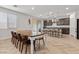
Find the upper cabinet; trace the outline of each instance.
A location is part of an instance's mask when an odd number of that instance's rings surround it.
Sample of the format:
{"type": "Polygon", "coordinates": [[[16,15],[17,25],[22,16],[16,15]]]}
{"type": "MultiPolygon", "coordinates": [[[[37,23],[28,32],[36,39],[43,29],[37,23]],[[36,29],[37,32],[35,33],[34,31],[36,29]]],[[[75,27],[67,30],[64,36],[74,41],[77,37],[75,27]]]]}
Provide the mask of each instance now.
{"type": "Polygon", "coordinates": [[[56,24],[56,26],[68,25],[69,27],[70,23],[70,18],[61,18],[63,19],[59,19],[55,20],[57,19],[49,20],[44,20],[43,24],[44,22],[44,28],[47,26],[52,26],[56,24]]]}
{"type": "Polygon", "coordinates": [[[59,22],[58,20],[57,25],[70,25],[70,18],[62,18],[64,19],[59,19],[59,22]]]}

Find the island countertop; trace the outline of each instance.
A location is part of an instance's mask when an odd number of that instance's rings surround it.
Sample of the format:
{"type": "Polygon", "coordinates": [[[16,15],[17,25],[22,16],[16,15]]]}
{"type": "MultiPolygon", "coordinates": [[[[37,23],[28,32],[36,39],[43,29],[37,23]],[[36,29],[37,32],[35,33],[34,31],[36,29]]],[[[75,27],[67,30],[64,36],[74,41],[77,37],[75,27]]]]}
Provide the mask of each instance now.
{"type": "Polygon", "coordinates": [[[71,26],[67,25],[62,25],[58,26],[46,26],[46,28],[69,28],[71,26]]]}

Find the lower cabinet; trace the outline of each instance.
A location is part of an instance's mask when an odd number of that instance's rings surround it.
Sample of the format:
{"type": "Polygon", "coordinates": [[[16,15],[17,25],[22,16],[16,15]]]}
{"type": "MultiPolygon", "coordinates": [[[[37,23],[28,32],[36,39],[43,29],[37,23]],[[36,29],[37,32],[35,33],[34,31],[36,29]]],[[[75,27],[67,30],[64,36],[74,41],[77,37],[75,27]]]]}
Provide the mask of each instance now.
{"type": "Polygon", "coordinates": [[[69,28],[63,28],[62,30],[62,34],[69,34],[69,28]]]}

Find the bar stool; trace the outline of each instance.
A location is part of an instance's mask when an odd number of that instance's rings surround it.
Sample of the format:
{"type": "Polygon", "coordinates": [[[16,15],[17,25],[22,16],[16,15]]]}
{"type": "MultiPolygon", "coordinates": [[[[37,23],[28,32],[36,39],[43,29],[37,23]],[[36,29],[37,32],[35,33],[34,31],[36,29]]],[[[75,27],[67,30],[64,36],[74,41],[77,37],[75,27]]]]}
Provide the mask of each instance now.
{"type": "Polygon", "coordinates": [[[46,31],[47,35],[49,35],[49,30],[47,28],[46,31]]]}
{"type": "Polygon", "coordinates": [[[63,37],[62,36],[62,29],[59,29],[59,38],[63,37]]]}
{"type": "Polygon", "coordinates": [[[58,37],[58,29],[55,29],[55,37],[58,37]]]}
{"type": "Polygon", "coordinates": [[[51,30],[52,34],[52,38],[54,35],[54,29],[51,30]]]}
{"type": "Polygon", "coordinates": [[[52,30],[48,29],[48,35],[50,36],[52,35],[50,35],[51,31],[52,30]]]}

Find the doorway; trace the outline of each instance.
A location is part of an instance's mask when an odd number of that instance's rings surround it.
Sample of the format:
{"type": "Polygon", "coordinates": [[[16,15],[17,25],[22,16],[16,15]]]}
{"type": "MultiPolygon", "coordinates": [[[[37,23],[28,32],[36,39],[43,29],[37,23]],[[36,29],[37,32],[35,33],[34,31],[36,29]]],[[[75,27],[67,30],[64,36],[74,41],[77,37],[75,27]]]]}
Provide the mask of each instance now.
{"type": "Polygon", "coordinates": [[[77,39],[79,39],[79,19],[77,19],[77,39]]]}

